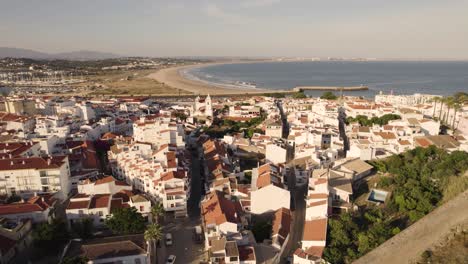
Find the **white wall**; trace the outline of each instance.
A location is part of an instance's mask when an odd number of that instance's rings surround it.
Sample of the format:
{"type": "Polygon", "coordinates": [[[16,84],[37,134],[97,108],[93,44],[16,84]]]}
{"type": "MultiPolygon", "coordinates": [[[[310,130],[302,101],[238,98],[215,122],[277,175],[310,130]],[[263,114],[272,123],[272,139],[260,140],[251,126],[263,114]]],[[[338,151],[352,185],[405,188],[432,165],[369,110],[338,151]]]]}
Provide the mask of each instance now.
{"type": "Polygon", "coordinates": [[[263,213],[275,211],[283,207],[289,209],[290,207],[290,191],[277,187],[273,185],[269,185],[258,190],[251,192],[251,212],[254,214],[263,214],[263,213]]]}

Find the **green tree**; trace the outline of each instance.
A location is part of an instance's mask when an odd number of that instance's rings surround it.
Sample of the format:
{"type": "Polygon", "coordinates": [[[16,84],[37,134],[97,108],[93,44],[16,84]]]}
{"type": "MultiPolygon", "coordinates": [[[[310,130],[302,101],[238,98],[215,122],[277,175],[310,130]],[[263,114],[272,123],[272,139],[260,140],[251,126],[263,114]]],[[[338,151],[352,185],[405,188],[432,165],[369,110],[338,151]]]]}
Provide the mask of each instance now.
{"type": "Polygon", "coordinates": [[[329,91],[327,91],[323,93],[320,98],[323,99],[332,100],[336,100],[337,98],[337,96],[333,93],[329,91]]]}
{"type": "Polygon", "coordinates": [[[161,203],[158,203],[151,207],[151,212],[153,223],[159,223],[159,218],[164,215],[165,211],[164,212],[164,208],[161,203]]]}
{"type": "Polygon", "coordinates": [[[292,97],[296,99],[300,99],[307,98],[307,96],[303,91],[299,91],[299,92],[293,94],[292,97]]]}
{"type": "Polygon", "coordinates": [[[108,217],[105,221],[106,226],[111,229],[113,233],[120,234],[130,234],[143,233],[145,229],[145,220],[143,216],[138,212],[136,208],[132,207],[128,208],[121,208],[117,209],[112,212],[112,216],[108,217]]]}
{"type": "Polygon", "coordinates": [[[47,254],[52,254],[57,251],[64,242],[69,238],[69,234],[67,230],[66,224],[62,221],[58,220],[54,220],[50,223],[42,223],[37,226],[33,231],[32,235],[34,242],[35,246],[43,252],[47,254]]]}
{"type": "Polygon", "coordinates": [[[82,218],[72,224],[72,231],[79,237],[83,239],[86,239],[92,237],[93,233],[94,226],[93,225],[93,220],[90,218],[82,218]]]}

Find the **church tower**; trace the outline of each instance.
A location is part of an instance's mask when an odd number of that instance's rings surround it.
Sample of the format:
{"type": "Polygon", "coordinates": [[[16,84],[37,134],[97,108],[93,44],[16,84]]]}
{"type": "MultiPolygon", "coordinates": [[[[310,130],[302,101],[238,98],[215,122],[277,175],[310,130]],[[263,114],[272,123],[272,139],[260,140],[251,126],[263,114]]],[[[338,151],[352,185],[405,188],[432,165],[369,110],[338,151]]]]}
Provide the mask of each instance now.
{"type": "Polygon", "coordinates": [[[213,115],[212,104],[210,95],[208,94],[205,100],[205,115],[208,116],[213,117],[213,115]]]}

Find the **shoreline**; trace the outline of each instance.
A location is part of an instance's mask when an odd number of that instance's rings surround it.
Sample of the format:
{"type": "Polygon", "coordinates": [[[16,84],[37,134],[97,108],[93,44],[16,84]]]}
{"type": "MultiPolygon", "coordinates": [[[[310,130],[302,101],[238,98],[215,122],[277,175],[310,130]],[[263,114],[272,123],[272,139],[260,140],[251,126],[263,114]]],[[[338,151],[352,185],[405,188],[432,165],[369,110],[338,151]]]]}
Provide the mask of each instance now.
{"type": "Polygon", "coordinates": [[[286,90],[260,89],[247,89],[239,87],[237,88],[229,88],[206,83],[204,82],[186,78],[179,71],[203,67],[228,64],[251,63],[264,62],[262,61],[231,61],[229,62],[218,62],[198,64],[180,66],[161,69],[154,73],[148,75],[147,77],[174,88],[186,91],[194,94],[195,95],[234,95],[273,93],[289,93],[294,92],[291,90],[286,90]]]}
{"type": "Polygon", "coordinates": [[[276,93],[283,94],[290,94],[298,92],[302,90],[323,91],[360,91],[370,89],[366,86],[353,87],[321,86],[300,86],[289,89],[277,89],[259,88],[251,89],[240,87],[233,87],[231,88],[220,85],[213,84],[200,80],[196,80],[185,77],[180,71],[210,66],[232,64],[247,64],[267,62],[275,62],[277,61],[265,60],[255,60],[253,61],[234,61],[216,62],[196,64],[172,67],[161,69],[148,75],[147,77],[176,89],[183,90],[194,95],[208,95],[208,94],[216,96],[229,95],[251,95],[272,94],[276,93]]]}

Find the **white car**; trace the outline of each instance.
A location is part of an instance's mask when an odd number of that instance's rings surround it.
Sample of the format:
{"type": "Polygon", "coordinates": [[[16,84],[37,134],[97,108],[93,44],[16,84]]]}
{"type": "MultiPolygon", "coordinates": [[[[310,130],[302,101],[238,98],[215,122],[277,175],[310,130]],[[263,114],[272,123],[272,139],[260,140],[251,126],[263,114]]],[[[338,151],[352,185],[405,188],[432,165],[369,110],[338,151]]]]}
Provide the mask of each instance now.
{"type": "Polygon", "coordinates": [[[172,235],[171,233],[167,233],[165,236],[165,242],[166,246],[172,246],[173,242],[172,239],[172,235]]]}
{"type": "Polygon", "coordinates": [[[176,257],[175,255],[170,255],[167,259],[166,264],[171,264],[175,263],[176,257]]]}

